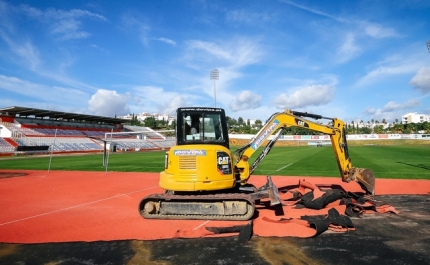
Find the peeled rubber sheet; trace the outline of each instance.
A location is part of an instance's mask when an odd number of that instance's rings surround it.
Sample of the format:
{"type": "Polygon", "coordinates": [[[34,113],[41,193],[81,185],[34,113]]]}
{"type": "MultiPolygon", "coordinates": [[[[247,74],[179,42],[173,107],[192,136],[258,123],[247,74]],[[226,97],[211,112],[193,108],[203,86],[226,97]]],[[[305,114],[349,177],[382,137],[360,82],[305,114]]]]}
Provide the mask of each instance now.
{"type": "MultiPolygon", "coordinates": [[[[256,207],[257,213],[251,221],[168,220],[150,220],[140,217],[137,208],[141,199],[150,194],[164,192],[158,186],[158,173],[102,172],[63,171],[18,171],[25,174],[16,177],[0,178],[0,242],[9,243],[25,243],[130,240],[153,240],[175,238],[213,237],[238,235],[257,235],[263,237],[312,237],[328,229],[335,231],[351,231],[355,229],[345,217],[347,209],[354,214],[378,214],[396,211],[391,205],[367,200],[357,203],[359,199],[353,197],[363,191],[356,182],[344,183],[338,178],[296,177],[272,176],[272,180],[279,189],[284,205],[280,207],[270,206],[270,202],[262,200],[256,207]],[[322,203],[324,207],[320,209],[305,208],[302,197],[313,196],[310,202],[322,197],[331,190],[338,190],[349,197],[322,203]]],[[[376,179],[376,194],[430,194],[430,181],[420,180],[406,180],[376,179]]],[[[266,176],[253,176],[250,182],[258,188],[266,183],[266,176]]]]}

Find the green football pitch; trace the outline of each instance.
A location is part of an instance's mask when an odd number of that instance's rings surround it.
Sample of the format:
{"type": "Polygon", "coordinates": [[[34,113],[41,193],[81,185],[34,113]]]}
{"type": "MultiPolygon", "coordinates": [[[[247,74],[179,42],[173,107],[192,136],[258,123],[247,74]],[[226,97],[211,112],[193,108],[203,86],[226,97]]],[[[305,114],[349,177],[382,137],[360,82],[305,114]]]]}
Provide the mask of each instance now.
{"type": "MultiPolygon", "coordinates": [[[[372,170],[377,178],[429,179],[430,179],[430,146],[376,146],[350,146],[349,151],[353,166],[360,168],[368,168],[372,170]]],[[[335,177],[340,175],[332,148],[328,146],[320,147],[304,146],[306,147],[274,147],[264,160],[260,164],[253,174],[258,175],[289,176],[326,176],[335,177]]],[[[54,155],[51,160],[49,156],[37,157],[21,156],[0,158],[0,170],[8,169],[23,170],[35,169],[40,170],[47,170],[51,161],[50,170],[60,170],[105,171],[102,154],[93,154],[89,155],[54,155]]],[[[110,153],[108,163],[108,171],[139,172],[158,172],[163,171],[165,151],[144,152],[110,153]]],[[[257,157],[260,152],[256,151],[253,158],[257,157]]]]}

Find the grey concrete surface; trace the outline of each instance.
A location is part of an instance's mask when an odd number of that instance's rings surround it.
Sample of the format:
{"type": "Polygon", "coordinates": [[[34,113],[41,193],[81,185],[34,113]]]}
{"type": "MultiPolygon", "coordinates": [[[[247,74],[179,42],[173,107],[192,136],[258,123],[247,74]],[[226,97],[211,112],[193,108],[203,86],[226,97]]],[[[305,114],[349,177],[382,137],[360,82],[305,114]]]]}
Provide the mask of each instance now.
{"type": "Polygon", "coordinates": [[[237,237],[140,241],[82,242],[54,244],[50,243],[40,244],[0,244],[0,264],[202,264],[207,265],[218,264],[430,264],[430,195],[397,195],[395,196],[377,196],[376,199],[386,201],[400,211],[399,215],[391,214],[371,214],[352,219],[357,230],[345,233],[326,232],[316,237],[303,239],[297,238],[263,238],[255,236],[245,243],[238,243],[237,237]]]}

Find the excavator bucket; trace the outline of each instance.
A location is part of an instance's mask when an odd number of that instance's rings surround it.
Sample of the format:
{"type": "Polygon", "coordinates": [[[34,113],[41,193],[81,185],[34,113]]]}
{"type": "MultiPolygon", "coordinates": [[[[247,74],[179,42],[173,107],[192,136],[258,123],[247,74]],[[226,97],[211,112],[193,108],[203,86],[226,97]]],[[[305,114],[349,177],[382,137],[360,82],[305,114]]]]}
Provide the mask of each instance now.
{"type": "Polygon", "coordinates": [[[351,177],[354,181],[358,182],[363,189],[368,193],[374,195],[375,187],[375,177],[373,171],[369,169],[365,168],[354,168],[353,173],[351,177]]]}
{"type": "Polygon", "coordinates": [[[269,187],[268,192],[270,201],[272,206],[281,204],[281,200],[280,198],[278,189],[272,181],[270,176],[268,176],[268,182],[270,186],[269,187]],[[270,183],[269,181],[270,178],[270,183]]]}
{"type": "Polygon", "coordinates": [[[281,205],[281,200],[280,198],[278,189],[273,182],[271,178],[271,176],[267,176],[267,181],[265,185],[257,189],[256,193],[251,194],[251,197],[255,200],[261,199],[264,198],[269,198],[270,200],[270,205],[272,206],[277,205],[281,205]]]}

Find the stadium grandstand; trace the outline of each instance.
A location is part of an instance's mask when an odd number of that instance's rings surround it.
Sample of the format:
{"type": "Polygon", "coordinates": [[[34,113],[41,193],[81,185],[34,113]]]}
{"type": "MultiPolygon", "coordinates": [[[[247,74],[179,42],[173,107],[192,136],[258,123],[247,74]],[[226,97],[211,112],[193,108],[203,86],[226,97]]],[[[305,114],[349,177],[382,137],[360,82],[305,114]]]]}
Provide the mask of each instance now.
{"type": "Polygon", "coordinates": [[[12,106],[13,107],[0,108],[0,156],[23,154],[62,153],[81,153],[102,152],[106,149],[117,152],[128,151],[155,150],[168,149],[174,144],[175,140],[165,136],[161,133],[146,127],[134,126],[126,125],[131,121],[123,119],[40,109],[12,106]]]}

